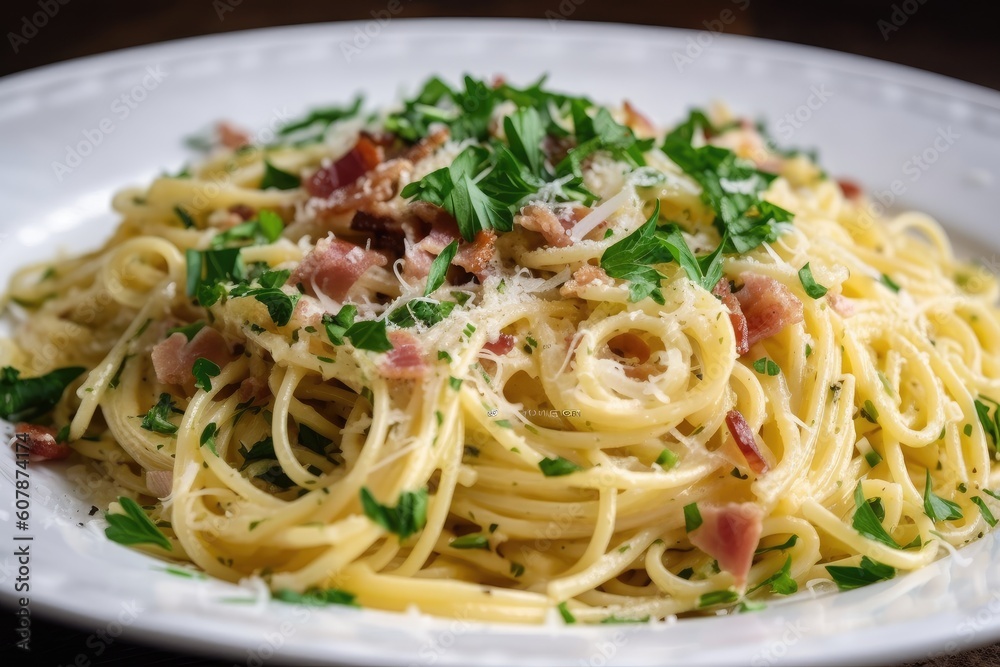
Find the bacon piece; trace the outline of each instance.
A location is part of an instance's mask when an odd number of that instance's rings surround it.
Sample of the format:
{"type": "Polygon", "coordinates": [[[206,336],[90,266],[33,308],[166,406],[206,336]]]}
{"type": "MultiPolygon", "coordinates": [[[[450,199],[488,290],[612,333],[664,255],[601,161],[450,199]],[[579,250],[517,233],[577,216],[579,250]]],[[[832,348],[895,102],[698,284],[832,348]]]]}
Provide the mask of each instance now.
{"type": "Polygon", "coordinates": [[[614,283],[611,279],[601,267],[596,266],[589,264],[585,264],[573,273],[572,278],[560,287],[560,293],[564,298],[579,297],[582,289],[590,285],[598,285],[609,286],[614,283]]]}
{"type": "Polygon", "coordinates": [[[270,392],[266,379],[250,376],[242,381],[238,390],[238,394],[241,404],[253,399],[254,401],[266,399],[270,392]]]}
{"type": "Polygon", "coordinates": [[[613,337],[608,342],[608,346],[613,353],[622,358],[635,360],[640,364],[648,361],[651,355],[651,351],[649,346],[639,335],[628,332],[613,337]]]}
{"type": "Polygon", "coordinates": [[[232,206],[228,209],[230,213],[237,215],[245,221],[253,218],[257,215],[255,209],[243,204],[237,204],[232,206]]]}
{"type": "Polygon", "coordinates": [[[361,178],[354,182],[336,189],[318,206],[316,212],[319,217],[335,216],[360,209],[370,207],[376,203],[389,201],[396,195],[397,185],[402,174],[412,170],[412,163],[406,160],[396,159],[380,164],[361,178]]]}
{"type": "Polygon", "coordinates": [[[484,344],[483,349],[499,356],[505,355],[513,349],[515,342],[515,337],[505,333],[500,333],[497,340],[495,341],[484,344]]]}
{"type": "Polygon", "coordinates": [[[649,119],[626,100],[623,106],[625,121],[625,125],[632,129],[638,138],[650,138],[656,136],[656,128],[649,119]]]}
{"type": "Polygon", "coordinates": [[[323,238],[318,241],[314,249],[306,255],[290,276],[287,284],[294,285],[301,283],[306,292],[315,297],[318,291],[337,301],[343,301],[351,287],[371,266],[385,266],[386,258],[379,253],[364,249],[355,244],[337,238],[323,238]]]}
{"type": "Polygon", "coordinates": [[[836,182],[840,188],[845,198],[854,201],[858,200],[861,196],[863,192],[861,186],[854,181],[849,179],[837,179],[836,182]]]}
{"type": "Polygon", "coordinates": [[[430,156],[446,143],[450,137],[450,130],[446,127],[442,126],[432,132],[406,151],[402,157],[412,163],[415,164],[430,156]]]}
{"type": "Polygon", "coordinates": [[[445,247],[455,240],[459,240],[458,251],[452,263],[464,269],[482,281],[489,275],[490,264],[495,254],[496,233],[492,230],[480,230],[471,243],[462,240],[456,221],[445,211],[435,206],[419,202],[409,209],[417,218],[431,226],[430,232],[419,242],[408,247],[405,253],[406,264],[404,268],[404,276],[416,279],[426,277],[434,257],[441,253],[445,247]]]}
{"type": "Polygon", "coordinates": [[[854,300],[839,294],[829,293],[827,296],[827,301],[831,308],[840,315],[845,318],[852,317],[856,312],[854,300]]]}
{"type": "Polygon", "coordinates": [[[304,187],[309,194],[314,197],[327,198],[338,189],[354,183],[364,175],[381,163],[383,158],[383,150],[364,135],[348,153],[332,163],[320,168],[305,181],[304,187]]]}
{"type": "Polygon", "coordinates": [[[393,331],[388,333],[388,337],[394,348],[387,352],[379,366],[379,371],[384,377],[392,379],[419,379],[423,377],[427,367],[420,344],[413,335],[405,331],[393,331]]]}
{"type": "Polygon", "coordinates": [[[10,444],[20,443],[22,446],[27,443],[28,451],[28,460],[33,462],[68,458],[72,450],[64,443],[60,443],[56,441],[57,432],[51,428],[24,422],[19,422],[15,427],[16,437],[10,444]]]}
{"type": "Polygon", "coordinates": [[[734,409],[728,412],[726,418],[726,424],[739,449],[743,454],[750,468],[758,475],[763,475],[769,471],[769,466],[763,457],[757,445],[754,433],[740,411],[734,409]]]}
{"type": "Polygon", "coordinates": [[[770,277],[746,271],[739,276],[745,285],[736,295],[747,322],[748,331],[747,350],[758,342],[778,334],[788,326],[802,322],[804,318],[804,309],[802,303],[785,285],[770,277]]]}
{"type": "Polygon", "coordinates": [[[497,236],[493,229],[478,231],[473,243],[460,242],[458,251],[452,263],[461,267],[482,281],[489,275],[490,263],[495,253],[495,244],[497,236]]]}
{"type": "Polygon", "coordinates": [[[515,218],[514,223],[530,231],[541,233],[550,246],[565,247],[572,245],[573,239],[568,235],[574,224],[573,221],[560,219],[550,207],[538,204],[530,204],[523,208],[515,218]]]}
{"type": "Polygon", "coordinates": [[[407,236],[403,223],[400,219],[363,210],[357,210],[350,224],[351,229],[362,233],[371,240],[372,249],[384,250],[400,257],[405,251],[405,240],[407,236]]]}
{"type": "Polygon", "coordinates": [[[193,383],[194,378],[191,372],[194,362],[199,358],[205,358],[222,367],[231,360],[231,352],[223,336],[216,329],[205,326],[189,341],[184,333],[176,332],[152,348],[151,357],[157,380],[164,384],[188,385],[193,383]]]}
{"type": "Polygon", "coordinates": [[[226,147],[232,149],[236,149],[250,144],[251,138],[248,132],[226,121],[222,121],[216,124],[216,133],[221,144],[226,147]]]}
{"type": "Polygon", "coordinates": [[[729,281],[724,276],[712,290],[712,294],[718,297],[729,310],[731,323],[735,336],[736,349],[738,356],[742,356],[749,352],[750,346],[747,320],[743,313],[739,300],[733,295],[729,281]]]}
{"type": "Polygon", "coordinates": [[[173,471],[169,470],[150,470],[146,472],[145,482],[147,489],[153,497],[162,499],[170,495],[172,491],[173,475],[173,471]]]}
{"type": "Polygon", "coordinates": [[[749,503],[729,503],[721,505],[698,505],[703,524],[687,535],[691,544],[717,560],[721,570],[731,573],[735,578],[737,586],[741,588],[745,585],[760,538],[764,513],[762,508],[756,504],[749,503]]]}

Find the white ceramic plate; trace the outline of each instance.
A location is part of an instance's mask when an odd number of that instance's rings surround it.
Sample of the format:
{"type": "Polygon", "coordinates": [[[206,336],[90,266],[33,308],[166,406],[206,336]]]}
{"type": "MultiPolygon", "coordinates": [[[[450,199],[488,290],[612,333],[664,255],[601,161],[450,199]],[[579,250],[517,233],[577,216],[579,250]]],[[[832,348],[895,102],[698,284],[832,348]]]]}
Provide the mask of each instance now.
{"type": "MultiPolygon", "coordinates": [[[[464,71],[485,77],[499,72],[520,84],[549,71],[551,86],[614,103],[626,97],[660,122],[676,121],[689,107],[724,97],[736,110],[768,120],[780,143],[818,147],[830,174],[852,176],[888,201],[934,214],[983,261],[997,269],[995,219],[1000,203],[1000,93],[927,73],[828,51],[708,33],[549,21],[392,20],[382,26],[374,22],[273,29],[180,41],[97,56],[16,75],[0,80],[0,184],[0,281],[19,263],[50,256],[59,245],[74,250],[94,246],[111,231],[110,194],[123,185],[144,183],[163,169],[176,169],[188,158],[180,139],[224,117],[260,130],[314,104],[344,101],[363,90],[371,106],[389,103],[434,72],[456,81],[464,71]]],[[[221,582],[181,579],[163,572],[163,564],[105,540],[100,517],[88,518],[89,500],[64,482],[58,466],[35,465],[31,470],[31,530],[15,531],[12,484],[3,484],[0,586],[5,603],[12,604],[18,564],[12,554],[13,535],[32,535],[29,596],[33,613],[55,618],[188,652],[211,653],[254,666],[276,654],[287,662],[348,664],[697,665],[843,664],[903,661],[1000,640],[1000,533],[918,572],[861,590],[811,599],[808,593],[758,613],[654,625],[522,628],[345,609],[311,610],[277,603],[236,604],[219,600],[256,594],[221,582]]],[[[0,471],[13,480],[13,456],[3,447],[0,471]]],[[[93,660],[98,642],[79,649],[93,660]]]]}

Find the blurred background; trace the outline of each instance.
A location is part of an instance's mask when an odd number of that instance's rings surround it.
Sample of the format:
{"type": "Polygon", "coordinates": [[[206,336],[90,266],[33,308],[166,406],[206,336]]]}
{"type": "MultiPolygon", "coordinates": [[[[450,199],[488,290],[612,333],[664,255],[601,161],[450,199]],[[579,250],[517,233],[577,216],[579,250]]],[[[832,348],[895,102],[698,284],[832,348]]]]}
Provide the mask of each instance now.
{"type": "MultiPolygon", "coordinates": [[[[834,49],[920,68],[1000,90],[1000,40],[997,36],[997,3],[958,3],[941,0],[842,0],[835,2],[795,2],[784,0],[669,0],[659,3],[593,0],[509,0],[473,2],[466,0],[404,0],[400,18],[456,16],[547,19],[558,11],[570,20],[643,24],[703,30],[726,9],[738,9],[724,32],[834,49]]],[[[0,49],[0,75],[7,75],[69,59],[160,41],[273,26],[373,18],[373,13],[385,9],[387,0],[333,0],[295,3],[288,0],[100,0],[3,0],[0,15],[5,44],[0,49]]],[[[36,617],[33,626],[33,650],[30,657],[13,650],[13,631],[4,632],[3,651],[15,664],[72,665],[91,634],[90,630],[71,628],[36,617]]],[[[219,665],[224,664],[116,640],[87,664],[132,666],[219,665]]],[[[935,667],[1000,664],[1000,647],[935,660],[935,667]]],[[[13,618],[4,612],[3,628],[13,618]]]]}
{"type": "MultiPolygon", "coordinates": [[[[506,0],[473,2],[468,0],[403,0],[401,18],[452,16],[547,18],[546,12],[560,12],[563,3],[569,20],[615,22],[667,26],[702,30],[726,8],[736,8],[735,19],[724,32],[813,45],[896,62],[1000,89],[1000,41],[996,34],[998,3],[967,3],[938,0],[853,0],[798,2],[786,0],[669,0],[658,2],[587,0],[506,0]]],[[[270,26],[373,18],[371,13],[386,9],[386,0],[336,0],[296,2],[276,0],[100,0],[3,0],[0,15],[5,41],[0,76],[67,59],[154,42],[270,26]],[[43,22],[34,16],[46,6],[51,7],[43,22]]]]}

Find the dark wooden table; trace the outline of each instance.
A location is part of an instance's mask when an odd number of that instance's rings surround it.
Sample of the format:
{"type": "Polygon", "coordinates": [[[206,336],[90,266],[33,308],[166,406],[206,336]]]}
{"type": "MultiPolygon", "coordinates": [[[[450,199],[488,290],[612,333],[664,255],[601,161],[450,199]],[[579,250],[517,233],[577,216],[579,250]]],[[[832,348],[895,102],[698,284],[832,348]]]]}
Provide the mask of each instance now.
{"type": "MultiPolygon", "coordinates": [[[[777,0],[731,0],[636,2],[589,0],[505,0],[498,2],[471,2],[467,0],[413,0],[404,5],[406,17],[471,16],[546,18],[546,11],[559,11],[561,2],[573,8],[571,20],[620,22],[703,29],[726,8],[741,7],[725,32],[807,44],[878,58],[944,74],[1000,90],[1000,40],[997,36],[998,4],[976,7],[937,0],[842,0],[838,2],[796,2],[777,0]]],[[[170,39],[278,25],[371,18],[371,12],[383,9],[387,1],[358,1],[292,2],[288,0],[206,0],[186,1],[150,0],[105,0],[99,3],[80,0],[4,0],[0,9],[0,22],[7,44],[1,46],[0,76],[76,57],[170,39]],[[41,28],[33,30],[26,24],[41,10],[40,2],[51,9],[41,28]]],[[[98,657],[86,644],[95,629],[68,627],[36,617],[33,624],[33,650],[30,657],[13,650],[13,631],[4,632],[4,654],[16,664],[49,665],[105,665],[171,667],[186,665],[232,665],[116,640],[106,645],[98,657]]],[[[984,667],[1000,665],[999,645],[966,653],[943,656],[917,664],[921,667],[984,667]]],[[[13,621],[5,611],[4,621],[13,621]]]]}

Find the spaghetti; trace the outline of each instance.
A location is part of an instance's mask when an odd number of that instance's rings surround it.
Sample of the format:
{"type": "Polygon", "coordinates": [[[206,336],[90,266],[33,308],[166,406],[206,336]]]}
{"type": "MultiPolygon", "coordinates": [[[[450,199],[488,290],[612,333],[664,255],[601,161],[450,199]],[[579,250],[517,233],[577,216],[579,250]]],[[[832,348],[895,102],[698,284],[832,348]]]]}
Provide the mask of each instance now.
{"type": "Polygon", "coordinates": [[[925,566],[945,548],[967,544],[995,522],[999,423],[991,396],[1000,398],[1000,325],[995,278],[956,260],[942,228],[924,214],[878,217],[854,187],[828,179],[806,155],[780,152],[755,128],[720,109],[695,113],[669,133],[659,131],[631,106],[612,111],[576,97],[467,79],[463,91],[434,79],[399,109],[362,121],[358,107],[321,110],[284,129],[279,144],[259,147],[227,125],[222,146],[197,167],[114,197],[121,224],[100,251],[18,270],[6,298],[17,320],[11,339],[0,342],[2,416],[24,420],[37,458],[76,457],[108,477],[109,537],[198,567],[223,580],[263,577],[278,596],[497,621],[541,622],[557,607],[568,621],[636,620],[750,605],[822,578],[849,589],[925,566]]]}

